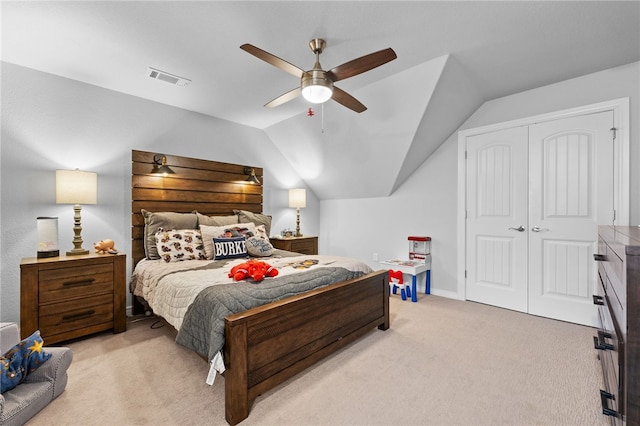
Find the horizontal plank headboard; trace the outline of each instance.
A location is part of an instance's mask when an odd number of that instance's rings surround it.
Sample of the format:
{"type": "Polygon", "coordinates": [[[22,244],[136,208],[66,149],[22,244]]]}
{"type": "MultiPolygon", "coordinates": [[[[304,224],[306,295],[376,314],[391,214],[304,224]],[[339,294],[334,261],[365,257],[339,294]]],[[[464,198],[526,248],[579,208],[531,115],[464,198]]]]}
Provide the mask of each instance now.
{"type": "Polygon", "coordinates": [[[144,220],[141,209],[153,212],[191,212],[196,210],[204,215],[232,215],[234,209],[262,213],[263,197],[263,169],[258,167],[218,162],[164,154],[168,165],[176,174],[165,176],[156,176],[151,174],[154,164],[154,156],[159,153],[132,150],[132,179],[131,183],[132,213],[132,258],[135,266],[144,256],[144,220]],[[251,184],[246,181],[245,167],[252,167],[261,184],[251,184]]]}

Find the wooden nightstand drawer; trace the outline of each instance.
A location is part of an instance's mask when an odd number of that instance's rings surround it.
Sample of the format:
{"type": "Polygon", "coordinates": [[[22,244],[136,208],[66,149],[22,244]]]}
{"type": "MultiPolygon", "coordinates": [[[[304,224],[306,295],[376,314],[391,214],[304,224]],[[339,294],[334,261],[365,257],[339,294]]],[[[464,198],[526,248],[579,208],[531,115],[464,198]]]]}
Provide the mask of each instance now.
{"type": "Polygon", "coordinates": [[[97,296],[43,306],[40,308],[39,317],[40,330],[43,336],[53,336],[75,330],[83,329],[102,324],[105,325],[104,329],[112,328],[113,316],[113,296],[109,294],[97,296]]]}
{"type": "Polygon", "coordinates": [[[304,254],[314,254],[315,248],[314,240],[306,239],[304,240],[292,241],[290,246],[292,251],[304,254]]]}
{"type": "Polygon", "coordinates": [[[302,236],[304,237],[274,238],[270,239],[271,244],[277,249],[310,255],[318,255],[318,236],[302,236]]]}
{"type": "Polygon", "coordinates": [[[43,304],[80,297],[85,297],[94,294],[113,292],[113,264],[104,264],[89,268],[64,268],[52,270],[41,271],[39,275],[39,303],[43,304]]]}

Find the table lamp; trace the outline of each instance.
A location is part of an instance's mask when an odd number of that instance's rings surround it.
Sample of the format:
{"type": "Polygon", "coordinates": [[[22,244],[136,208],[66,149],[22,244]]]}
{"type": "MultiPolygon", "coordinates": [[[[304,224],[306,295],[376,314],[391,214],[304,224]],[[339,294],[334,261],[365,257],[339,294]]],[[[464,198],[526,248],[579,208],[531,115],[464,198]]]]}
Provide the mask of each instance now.
{"type": "Polygon", "coordinates": [[[301,237],[302,235],[300,232],[300,208],[306,208],[306,190],[303,188],[297,188],[293,189],[289,189],[289,208],[296,208],[297,219],[296,220],[296,231],[294,235],[296,237],[301,237]]]}
{"type": "Polygon", "coordinates": [[[89,250],[84,249],[82,246],[83,241],[81,237],[81,204],[96,204],[97,200],[97,174],[93,172],[81,171],[77,169],[75,170],[56,170],[56,204],[74,204],[74,237],[73,242],[74,248],[66,253],[68,255],[79,255],[88,254],[89,250]]]}

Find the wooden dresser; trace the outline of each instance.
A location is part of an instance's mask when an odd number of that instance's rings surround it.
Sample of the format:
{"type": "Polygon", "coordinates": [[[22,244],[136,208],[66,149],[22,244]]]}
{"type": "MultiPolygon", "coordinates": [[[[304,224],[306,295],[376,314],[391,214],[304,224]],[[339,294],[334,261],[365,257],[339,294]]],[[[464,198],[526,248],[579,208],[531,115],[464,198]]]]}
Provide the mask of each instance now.
{"type": "Polygon", "coordinates": [[[20,327],[23,339],[39,328],[46,344],[50,344],[75,338],[110,329],[116,333],[126,331],[126,255],[122,254],[87,254],[89,255],[65,256],[49,258],[23,258],[20,265],[21,273],[20,327]]]}
{"type": "Polygon", "coordinates": [[[273,246],[278,249],[310,255],[318,255],[318,236],[303,236],[301,237],[275,238],[275,237],[270,238],[270,241],[273,246]]]}
{"type": "Polygon", "coordinates": [[[594,339],[594,344],[602,364],[605,389],[600,391],[603,414],[609,416],[612,425],[640,425],[640,227],[599,226],[598,254],[594,255],[598,263],[598,270],[600,281],[598,294],[594,295],[594,303],[598,305],[601,327],[594,339]]]}

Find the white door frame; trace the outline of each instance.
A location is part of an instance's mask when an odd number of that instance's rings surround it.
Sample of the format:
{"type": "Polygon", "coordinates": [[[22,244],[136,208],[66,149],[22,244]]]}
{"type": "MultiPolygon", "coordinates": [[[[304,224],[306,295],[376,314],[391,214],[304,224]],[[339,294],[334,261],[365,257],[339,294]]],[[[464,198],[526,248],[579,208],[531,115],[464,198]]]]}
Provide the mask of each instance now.
{"type": "Polygon", "coordinates": [[[457,238],[458,247],[457,256],[458,274],[457,299],[466,300],[466,172],[465,156],[467,137],[520,126],[527,126],[532,124],[591,113],[614,110],[614,125],[616,129],[617,149],[614,153],[614,167],[616,171],[614,178],[616,189],[614,196],[614,207],[616,214],[616,225],[629,225],[629,140],[630,136],[629,121],[629,97],[538,115],[464,130],[458,131],[458,193],[457,238]]]}

